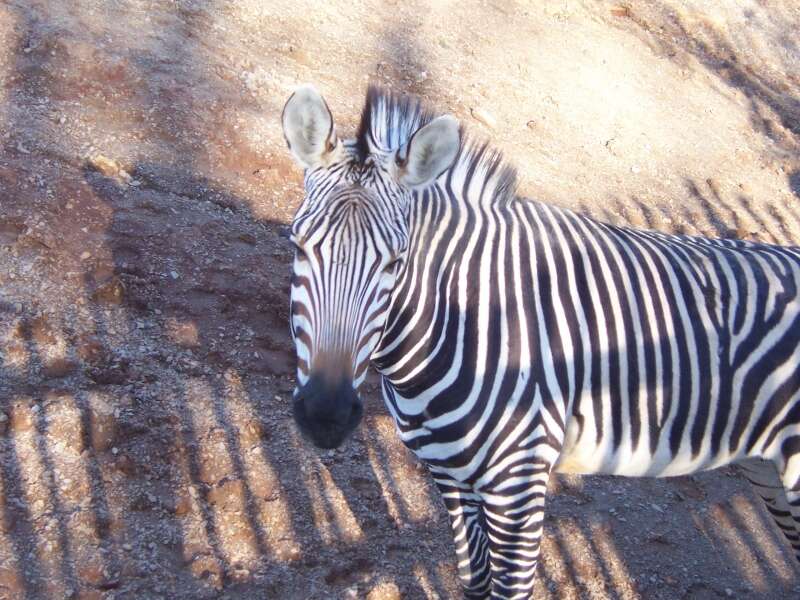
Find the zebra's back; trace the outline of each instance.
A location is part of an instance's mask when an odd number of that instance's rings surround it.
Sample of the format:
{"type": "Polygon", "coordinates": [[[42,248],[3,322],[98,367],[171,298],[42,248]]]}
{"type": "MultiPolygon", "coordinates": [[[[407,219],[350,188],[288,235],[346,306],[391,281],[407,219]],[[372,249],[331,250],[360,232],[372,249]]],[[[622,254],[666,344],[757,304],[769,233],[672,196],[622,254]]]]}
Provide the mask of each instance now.
{"type": "Polygon", "coordinates": [[[538,296],[551,301],[553,313],[563,312],[555,331],[547,331],[552,345],[553,367],[568,384],[557,391],[571,399],[566,435],[557,470],[575,472],[599,472],[626,475],[677,475],[715,467],[752,455],[781,461],[782,445],[798,434],[800,378],[800,305],[798,299],[800,260],[797,249],[737,241],[674,236],[609,226],[540,203],[521,204],[516,211],[536,224],[537,260],[533,262],[538,296]]]}

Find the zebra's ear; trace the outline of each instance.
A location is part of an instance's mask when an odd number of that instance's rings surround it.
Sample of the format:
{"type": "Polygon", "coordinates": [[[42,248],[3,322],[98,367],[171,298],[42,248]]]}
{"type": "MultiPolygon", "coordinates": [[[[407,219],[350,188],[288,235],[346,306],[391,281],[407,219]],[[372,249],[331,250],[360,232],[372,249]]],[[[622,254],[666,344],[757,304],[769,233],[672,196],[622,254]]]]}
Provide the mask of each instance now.
{"type": "Polygon", "coordinates": [[[396,156],[397,172],[399,182],[408,187],[423,187],[431,183],[452,165],[460,149],[460,135],[458,121],[450,115],[445,115],[437,118],[415,132],[407,144],[399,150],[396,156]]]}
{"type": "Polygon", "coordinates": [[[337,146],[338,142],[331,113],[324,99],[312,85],[304,85],[297,89],[287,101],[282,114],[282,124],[285,138],[288,146],[298,163],[305,168],[311,168],[327,164],[331,154],[337,146]]]}

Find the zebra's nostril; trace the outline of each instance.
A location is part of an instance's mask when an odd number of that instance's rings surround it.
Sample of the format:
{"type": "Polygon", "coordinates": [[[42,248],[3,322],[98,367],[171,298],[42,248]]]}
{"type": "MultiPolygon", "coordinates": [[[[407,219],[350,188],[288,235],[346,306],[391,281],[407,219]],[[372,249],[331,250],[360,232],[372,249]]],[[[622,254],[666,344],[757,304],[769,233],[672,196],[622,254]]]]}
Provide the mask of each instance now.
{"type": "Polygon", "coordinates": [[[339,425],[343,425],[349,422],[355,409],[360,403],[358,397],[348,380],[332,386],[317,378],[312,377],[306,385],[297,392],[295,401],[296,407],[306,418],[324,423],[326,422],[339,425]]]}
{"type": "Polygon", "coordinates": [[[359,423],[363,413],[363,406],[351,384],[334,386],[332,387],[312,378],[305,386],[296,392],[293,404],[293,414],[301,432],[318,446],[322,448],[333,448],[340,445],[359,423]]]}

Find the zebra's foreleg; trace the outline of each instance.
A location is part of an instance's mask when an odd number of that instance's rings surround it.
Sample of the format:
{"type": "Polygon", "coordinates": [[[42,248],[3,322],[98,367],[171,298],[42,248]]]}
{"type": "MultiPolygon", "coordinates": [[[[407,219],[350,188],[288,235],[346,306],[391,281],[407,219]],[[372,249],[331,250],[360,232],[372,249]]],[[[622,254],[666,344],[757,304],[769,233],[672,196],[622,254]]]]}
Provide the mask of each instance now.
{"type": "Polygon", "coordinates": [[[543,524],[547,477],[536,480],[527,482],[523,485],[513,485],[504,489],[501,493],[483,494],[487,536],[489,540],[489,549],[492,574],[492,600],[526,600],[532,598],[534,583],[540,550],[543,524]]]}
{"type": "Polygon", "coordinates": [[[462,484],[437,477],[435,479],[447,507],[453,532],[458,564],[458,573],[464,589],[466,599],[483,600],[490,596],[491,585],[491,576],[488,541],[484,529],[484,518],[481,500],[478,495],[465,489],[462,484]]]}

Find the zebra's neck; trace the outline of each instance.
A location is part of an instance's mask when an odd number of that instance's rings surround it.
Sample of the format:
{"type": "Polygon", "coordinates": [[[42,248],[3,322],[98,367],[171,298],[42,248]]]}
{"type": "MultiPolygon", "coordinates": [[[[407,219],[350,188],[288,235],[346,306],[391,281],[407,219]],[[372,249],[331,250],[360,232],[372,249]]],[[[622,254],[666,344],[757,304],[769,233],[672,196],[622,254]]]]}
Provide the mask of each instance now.
{"type": "MultiPolygon", "coordinates": [[[[497,318],[496,286],[480,285],[482,281],[502,282],[507,268],[514,268],[509,256],[501,256],[500,246],[508,248],[512,236],[525,235],[521,221],[526,216],[516,208],[521,201],[514,197],[514,173],[503,164],[498,156],[485,147],[475,148],[434,186],[416,195],[409,209],[409,249],[405,268],[398,278],[390,303],[383,335],[373,355],[374,364],[398,394],[404,395],[406,410],[416,403],[419,415],[431,416],[429,402],[458,376],[455,368],[458,362],[475,360],[472,354],[483,341],[473,339],[477,323],[495,322],[497,318]],[[430,384],[441,377],[439,385],[430,384]]],[[[527,264],[527,278],[531,279],[531,265],[527,264]]],[[[493,346],[501,345],[498,340],[487,342],[493,346]]]]}

